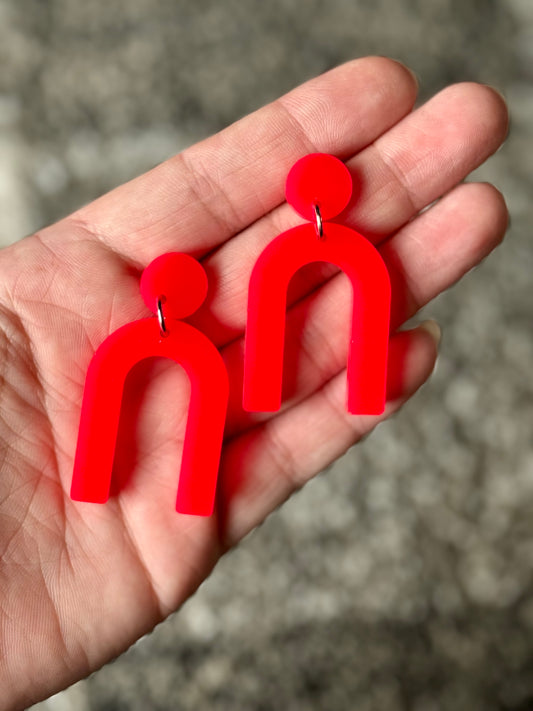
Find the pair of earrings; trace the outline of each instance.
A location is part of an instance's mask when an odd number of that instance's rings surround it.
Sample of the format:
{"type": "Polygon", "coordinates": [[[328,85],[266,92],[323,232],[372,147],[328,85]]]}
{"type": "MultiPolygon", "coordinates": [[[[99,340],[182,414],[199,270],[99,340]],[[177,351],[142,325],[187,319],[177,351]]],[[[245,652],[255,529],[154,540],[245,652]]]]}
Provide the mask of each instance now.
{"type": "MultiPolygon", "coordinates": [[[[124,383],[128,373],[135,364],[147,358],[157,356],[174,360],[184,368],[190,380],[191,393],[178,487],[176,510],[182,513],[209,516],[213,509],[229,392],[228,376],[221,354],[204,334],[181,320],[195,312],[204,301],[208,287],[206,273],[198,261],[183,253],[169,253],[156,258],[142,273],[140,288],[143,299],[156,316],[127,324],[109,336],[95,353],[87,372],[70,498],[79,501],[102,503],[108,500],[124,383]]],[[[390,311],[390,281],[386,267],[376,248],[360,234],[345,226],[326,221],[338,215],[348,204],[352,191],[351,175],[345,165],[333,156],[318,153],[306,156],[297,162],[289,173],[286,186],[287,201],[308,222],[282,233],[267,246],[256,262],[250,280],[245,346],[243,406],[246,411],[276,411],[280,408],[287,290],[290,280],[298,269],[313,262],[331,262],[347,274],[353,288],[353,310],[347,370],[347,410],[354,414],[381,414],[384,410],[390,311]]]]}

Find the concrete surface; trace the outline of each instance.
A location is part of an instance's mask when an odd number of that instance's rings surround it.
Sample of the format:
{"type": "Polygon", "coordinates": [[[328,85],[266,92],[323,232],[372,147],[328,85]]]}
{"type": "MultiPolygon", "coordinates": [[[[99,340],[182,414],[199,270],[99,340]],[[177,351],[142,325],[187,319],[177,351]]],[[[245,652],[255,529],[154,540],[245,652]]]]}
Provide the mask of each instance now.
{"type": "Polygon", "coordinates": [[[255,108],[307,78],[353,56],[376,53],[401,59],[417,71],[423,99],[450,82],[471,79],[496,85],[510,101],[514,124],[509,142],[476,177],[493,181],[505,192],[514,221],[507,242],[482,265],[425,311],[440,320],[445,334],[437,373],[405,410],[291,500],[225,560],[187,606],[114,663],[35,709],[118,711],[124,709],[304,710],[525,711],[533,706],[533,254],[529,234],[533,221],[532,116],[533,4],[528,0],[276,0],[272,2],[137,0],[70,2],[63,0],[0,0],[0,234],[4,244],[31,232],[255,108]]]}

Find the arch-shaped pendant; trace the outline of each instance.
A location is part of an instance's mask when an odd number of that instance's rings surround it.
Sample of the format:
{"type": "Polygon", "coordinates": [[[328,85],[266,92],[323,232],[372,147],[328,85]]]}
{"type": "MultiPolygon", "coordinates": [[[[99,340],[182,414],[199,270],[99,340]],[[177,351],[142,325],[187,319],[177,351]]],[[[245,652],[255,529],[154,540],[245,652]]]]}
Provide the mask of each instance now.
{"type": "Polygon", "coordinates": [[[333,263],[348,275],[352,286],[353,296],[351,331],[347,368],[347,410],[355,414],[380,414],[384,411],[389,333],[391,288],[387,269],[377,249],[360,234],[344,226],[324,221],[342,210],[348,202],[351,192],[351,178],[346,166],[334,157],[322,154],[311,154],[294,165],[287,180],[287,198],[299,212],[310,220],[320,216],[320,223],[300,225],[281,234],[270,243],[258,258],[250,279],[245,349],[243,408],[249,411],[276,411],[280,408],[285,327],[286,298],[289,281],[298,269],[312,262],[323,261],[333,263]]]}
{"type": "Polygon", "coordinates": [[[207,285],[202,267],[188,255],[175,253],[158,258],[145,271],[140,287],[145,299],[160,317],[144,319],[127,324],[110,335],[97,350],[89,366],[85,386],[70,498],[80,501],[102,503],[108,500],[124,384],[127,375],[133,366],[144,359],[156,356],[171,359],[183,367],[190,379],[191,393],[177,493],[176,508],[178,512],[206,516],[212,514],[229,391],[227,371],[221,356],[211,341],[203,334],[189,324],[166,317],[162,326],[162,303],[172,315],[184,316],[196,309],[205,296],[207,285]],[[187,299],[179,306],[167,295],[175,296],[176,289],[187,290],[187,299]],[[170,275],[179,282],[179,287],[167,281],[170,275]]]}

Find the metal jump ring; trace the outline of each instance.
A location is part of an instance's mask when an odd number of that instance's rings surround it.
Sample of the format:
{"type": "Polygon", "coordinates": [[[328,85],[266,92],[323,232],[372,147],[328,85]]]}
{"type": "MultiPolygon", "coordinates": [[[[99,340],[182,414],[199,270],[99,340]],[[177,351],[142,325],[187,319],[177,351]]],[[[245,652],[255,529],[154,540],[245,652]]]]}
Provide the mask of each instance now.
{"type": "Polygon", "coordinates": [[[157,300],[157,315],[159,323],[160,331],[162,337],[168,336],[168,330],[166,326],[165,319],[163,312],[163,304],[165,300],[165,297],[161,296],[157,300]]]}
{"type": "Polygon", "coordinates": [[[315,204],[314,206],[316,225],[315,223],[317,234],[319,239],[322,239],[324,234],[323,227],[323,223],[322,218],[318,204],[315,204]]]}

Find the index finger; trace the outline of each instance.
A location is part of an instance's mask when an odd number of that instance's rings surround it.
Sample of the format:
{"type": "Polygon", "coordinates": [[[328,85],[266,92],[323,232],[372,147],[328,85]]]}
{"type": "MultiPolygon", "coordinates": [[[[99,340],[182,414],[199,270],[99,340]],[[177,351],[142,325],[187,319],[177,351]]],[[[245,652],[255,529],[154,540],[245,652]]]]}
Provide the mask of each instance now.
{"type": "Polygon", "coordinates": [[[304,153],[325,152],[346,159],[374,141],[411,110],[416,98],[417,84],[411,72],[395,61],[379,57],[370,57],[349,62],[305,83],[274,102],[242,119],[214,136],[195,145],[134,180],[114,190],[67,218],[74,221],[86,239],[88,233],[125,258],[142,266],[159,254],[173,250],[185,251],[199,257],[213,249],[284,201],[283,186],[288,167],[304,153]]]}

